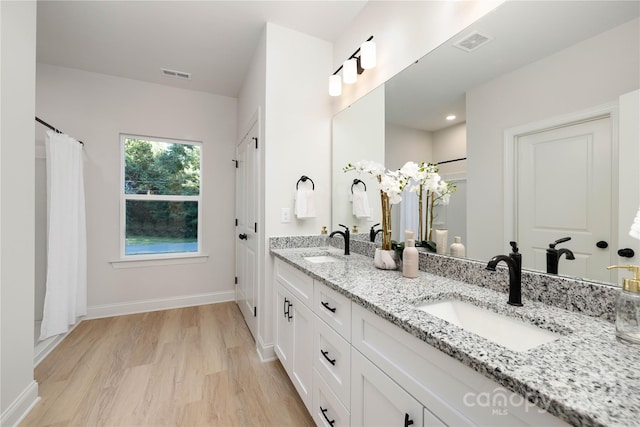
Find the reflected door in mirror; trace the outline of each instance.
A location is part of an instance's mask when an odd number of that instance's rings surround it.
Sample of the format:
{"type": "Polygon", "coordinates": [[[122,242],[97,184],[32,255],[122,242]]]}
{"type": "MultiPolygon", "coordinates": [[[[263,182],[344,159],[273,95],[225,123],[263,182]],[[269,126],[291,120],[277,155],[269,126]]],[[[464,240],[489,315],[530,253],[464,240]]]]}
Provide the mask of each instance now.
{"type": "Polygon", "coordinates": [[[523,257],[523,267],[546,271],[546,250],[549,244],[564,236],[571,236],[571,241],[561,244],[575,254],[575,260],[566,260],[563,256],[559,263],[559,273],[571,276],[586,277],[597,280],[612,281],[611,274],[606,268],[612,261],[611,222],[616,214],[612,205],[611,150],[611,118],[606,117],[527,134],[518,138],[517,149],[517,174],[518,240],[523,257]],[[610,243],[608,248],[597,248],[596,243],[603,240],[610,243]]]}

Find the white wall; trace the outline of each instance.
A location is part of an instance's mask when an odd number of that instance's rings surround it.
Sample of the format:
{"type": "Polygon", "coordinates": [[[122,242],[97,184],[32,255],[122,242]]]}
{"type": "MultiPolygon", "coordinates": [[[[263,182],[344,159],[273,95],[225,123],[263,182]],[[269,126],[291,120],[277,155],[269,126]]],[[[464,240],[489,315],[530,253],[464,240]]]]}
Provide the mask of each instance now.
{"type": "Polygon", "coordinates": [[[399,125],[387,122],[385,128],[385,137],[383,143],[385,151],[385,165],[388,169],[393,170],[401,168],[407,161],[412,161],[419,163],[423,161],[428,162],[433,161],[432,133],[431,132],[399,125]]]}
{"type": "Polygon", "coordinates": [[[2,1],[0,5],[0,58],[0,90],[2,94],[0,109],[0,287],[0,415],[0,425],[14,425],[37,400],[37,383],[33,380],[34,288],[34,140],[36,22],[36,3],[31,1],[17,2],[2,1]]]}
{"type": "MultiPolygon", "coordinates": [[[[236,140],[236,99],[60,67],[37,64],[36,110],[39,117],[85,143],[85,186],[87,210],[88,268],[88,295],[89,317],[181,305],[233,299],[234,279],[234,186],[228,184],[234,181],[234,144],[236,140]],[[110,262],[119,259],[120,201],[120,133],[202,141],[202,250],[210,257],[203,263],[115,269],[110,262]]],[[[38,126],[37,144],[44,141],[44,129],[38,126]]]]}
{"type": "Polygon", "coordinates": [[[385,121],[384,117],[385,93],[383,86],[375,89],[352,106],[344,110],[334,117],[332,128],[332,170],[337,171],[333,177],[332,190],[332,217],[331,230],[339,229],[338,223],[351,227],[358,224],[360,232],[367,233],[372,224],[381,222],[381,206],[377,178],[370,174],[359,174],[355,172],[343,173],[343,169],[347,164],[367,160],[385,165],[385,121]],[[371,211],[371,218],[356,218],[353,214],[353,205],[351,201],[351,187],[355,178],[362,180],[366,185],[368,201],[371,211]]]}
{"type": "Polygon", "coordinates": [[[331,181],[330,176],[330,135],[331,111],[326,89],[326,77],[330,72],[332,47],[330,43],[267,22],[263,36],[255,52],[238,99],[238,137],[248,130],[248,125],[256,111],[260,110],[261,132],[260,156],[263,173],[260,182],[260,218],[259,222],[261,264],[258,274],[258,332],[257,341],[259,354],[264,358],[274,357],[273,346],[273,264],[268,247],[268,238],[272,236],[289,235],[308,235],[319,234],[322,225],[330,226],[331,181]],[[316,219],[298,220],[293,215],[293,199],[296,181],[303,175],[311,176],[316,186],[315,198],[318,214],[316,219]],[[291,211],[291,222],[286,224],[280,222],[281,207],[289,207],[291,211]]]}
{"type": "MultiPolygon", "coordinates": [[[[330,73],[331,43],[269,23],[266,29],[266,67],[264,179],[265,185],[265,236],[300,235],[319,234],[323,224],[330,228],[331,203],[330,144],[331,108],[327,93],[326,79],[330,73]],[[298,221],[293,214],[293,199],[296,183],[303,174],[314,180],[317,218],[298,221]],[[290,207],[292,215],[290,224],[280,223],[281,207],[290,207]]],[[[272,258],[265,249],[264,288],[264,307],[273,308],[272,268],[272,258]]],[[[273,320],[271,315],[260,326],[261,339],[266,345],[273,342],[273,320]]]]}
{"type": "Polygon", "coordinates": [[[377,66],[359,76],[356,84],[343,86],[343,95],[332,99],[333,112],[340,111],[411,64],[505,1],[499,0],[464,1],[369,1],[347,31],[337,39],[334,45],[333,68],[325,77],[323,86],[328,94],[328,77],[372,34],[377,46],[377,66]]]}
{"type": "MultiPolygon", "coordinates": [[[[260,125],[259,134],[259,167],[261,171],[265,171],[265,126],[266,82],[266,25],[259,43],[255,51],[238,97],[237,115],[238,119],[238,128],[236,144],[241,141],[250,128],[253,121],[258,120],[260,125]]],[[[272,301],[271,294],[271,276],[265,277],[265,263],[270,268],[270,262],[264,262],[268,257],[268,236],[265,231],[265,182],[264,175],[260,173],[258,187],[258,220],[259,224],[258,243],[258,252],[262,255],[257,258],[258,270],[256,276],[258,291],[257,300],[258,334],[256,338],[258,352],[264,360],[275,356],[272,347],[271,332],[265,328],[271,328],[273,312],[272,307],[265,305],[265,301],[272,301]]]]}
{"type": "Polygon", "coordinates": [[[503,130],[555,116],[574,112],[609,102],[616,102],[619,96],[638,88],[640,84],[638,18],[614,29],[468,91],[467,95],[468,207],[468,257],[486,260],[496,254],[504,253],[512,236],[504,236],[503,153],[503,130]]]}
{"type": "Polygon", "coordinates": [[[266,145],[265,158],[266,164],[265,177],[267,198],[266,203],[266,229],[270,236],[277,236],[297,234],[319,234],[322,225],[330,226],[330,199],[331,195],[330,150],[331,114],[329,98],[326,91],[326,77],[330,71],[331,43],[269,23],[267,29],[265,135],[266,145]],[[295,185],[301,175],[307,175],[314,180],[317,215],[315,219],[297,220],[293,215],[290,224],[281,224],[280,219],[280,209],[288,206],[293,214],[295,185]]]}
{"type": "MultiPolygon", "coordinates": [[[[467,157],[467,142],[466,123],[462,123],[432,132],[433,144],[433,162],[439,162],[463,158],[467,157]]],[[[466,160],[456,162],[448,163],[439,166],[440,175],[457,174],[461,174],[466,173],[466,160]]]]}

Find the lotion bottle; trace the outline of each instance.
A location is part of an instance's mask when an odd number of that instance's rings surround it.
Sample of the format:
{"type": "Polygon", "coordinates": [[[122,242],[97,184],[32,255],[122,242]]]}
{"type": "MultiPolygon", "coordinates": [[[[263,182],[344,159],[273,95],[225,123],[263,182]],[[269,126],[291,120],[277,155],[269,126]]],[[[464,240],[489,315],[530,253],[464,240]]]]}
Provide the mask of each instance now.
{"type": "Polygon", "coordinates": [[[459,236],[454,236],[454,242],[450,247],[450,255],[456,257],[464,258],[465,256],[465,248],[463,244],[461,242],[461,237],[459,236]]]}
{"type": "Polygon", "coordinates": [[[405,247],[403,251],[402,264],[403,276],[409,278],[414,278],[418,277],[418,251],[415,246],[414,234],[413,231],[407,230],[405,232],[405,247]]]}

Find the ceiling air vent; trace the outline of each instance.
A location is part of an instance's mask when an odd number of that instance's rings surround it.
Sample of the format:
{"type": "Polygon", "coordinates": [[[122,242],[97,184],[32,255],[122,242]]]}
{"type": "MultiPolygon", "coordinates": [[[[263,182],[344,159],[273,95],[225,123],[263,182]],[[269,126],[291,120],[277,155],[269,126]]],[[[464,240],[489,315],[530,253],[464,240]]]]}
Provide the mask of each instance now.
{"type": "Polygon", "coordinates": [[[178,78],[191,80],[191,74],[189,73],[178,71],[161,68],[161,71],[164,76],[178,78]]]}
{"type": "Polygon", "coordinates": [[[477,31],[476,31],[466,36],[454,44],[454,46],[465,51],[470,52],[478,48],[491,41],[492,39],[491,37],[484,35],[477,31]]]}

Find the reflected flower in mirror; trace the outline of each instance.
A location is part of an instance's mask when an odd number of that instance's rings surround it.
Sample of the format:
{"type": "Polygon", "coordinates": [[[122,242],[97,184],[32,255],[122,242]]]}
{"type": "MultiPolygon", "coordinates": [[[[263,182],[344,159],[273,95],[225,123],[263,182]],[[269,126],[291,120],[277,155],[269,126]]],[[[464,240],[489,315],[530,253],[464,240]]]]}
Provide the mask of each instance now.
{"type": "Polygon", "coordinates": [[[455,192],[456,188],[455,184],[445,182],[438,173],[439,171],[437,164],[433,163],[422,162],[418,164],[413,162],[407,162],[399,171],[405,176],[411,178],[412,184],[408,190],[418,193],[419,203],[419,226],[418,237],[423,240],[422,245],[426,247],[430,250],[435,251],[435,244],[432,238],[432,226],[435,216],[435,207],[441,204],[448,205],[451,194],[455,192]],[[423,216],[424,204],[426,199],[426,212],[423,216]]]}
{"type": "Polygon", "coordinates": [[[382,250],[392,250],[391,231],[391,205],[399,203],[402,199],[401,194],[411,179],[401,171],[403,170],[393,171],[386,170],[383,165],[371,161],[363,160],[355,163],[350,163],[342,169],[345,172],[354,171],[360,173],[368,173],[377,177],[378,187],[380,191],[382,214],[381,224],[382,226],[382,250]]]}

